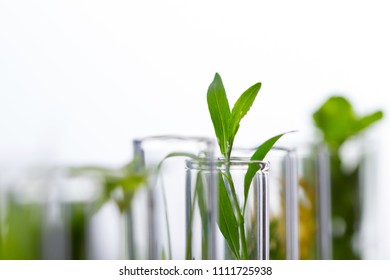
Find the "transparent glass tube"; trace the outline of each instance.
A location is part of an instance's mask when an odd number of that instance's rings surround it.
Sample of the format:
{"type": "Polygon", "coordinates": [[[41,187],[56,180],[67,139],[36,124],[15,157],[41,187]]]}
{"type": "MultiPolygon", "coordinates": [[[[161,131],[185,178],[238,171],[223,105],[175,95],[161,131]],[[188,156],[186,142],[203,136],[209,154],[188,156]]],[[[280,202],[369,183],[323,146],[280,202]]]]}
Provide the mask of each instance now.
{"type": "MultiPolygon", "coordinates": [[[[160,136],[153,136],[134,140],[133,144],[134,150],[134,157],[140,159],[141,164],[140,168],[146,168],[148,175],[148,210],[146,220],[133,221],[137,224],[146,224],[148,235],[148,259],[186,259],[186,201],[184,184],[186,179],[184,174],[185,164],[185,160],[189,158],[202,157],[212,165],[211,158],[214,158],[214,145],[213,141],[207,138],[197,137],[185,137],[174,135],[164,135],[160,136]]],[[[209,228],[210,232],[209,239],[210,249],[206,259],[214,259],[216,252],[214,247],[215,231],[215,222],[209,228]]],[[[216,199],[215,187],[208,189],[208,195],[211,204],[216,204],[216,199]]],[[[215,183],[215,179],[212,174],[208,179],[208,184],[214,187],[215,183]]],[[[210,220],[215,221],[216,219],[215,214],[211,213],[210,220]]]]}
{"type": "Polygon", "coordinates": [[[186,165],[186,212],[187,236],[186,259],[206,259],[209,253],[209,227],[214,222],[210,220],[210,213],[216,213],[217,219],[217,232],[215,242],[217,251],[214,259],[251,259],[264,260],[269,258],[269,229],[268,178],[268,163],[259,161],[252,161],[247,158],[233,158],[227,163],[222,160],[215,161],[212,168],[206,163],[199,160],[187,160],[186,165]],[[207,184],[209,176],[215,176],[218,180],[217,190],[218,194],[218,203],[216,208],[210,203],[207,194],[209,189],[213,187],[207,184]],[[245,189],[245,178],[250,166],[256,170],[245,189]]]}
{"type": "MultiPolygon", "coordinates": [[[[330,182],[329,157],[327,150],[324,146],[310,143],[283,147],[277,146],[271,149],[266,158],[270,162],[271,168],[270,176],[271,238],[271,258],[302,259],[330,259],[332,255],[331,235],[330,182]],[[281,243],[283,246],[274,246],[281,243]]],[[[249,149],[251,153],[255,150],[249,149]]]]}
{"type": "MultiPolygon", "coordinates": [[[[294,150],[275,147],[270,150],[265,159],[270,163],[269,182],[269,222],[270,240],[269,251],[270,259],[299,259],[298,218],[298,205],[297,160],[294,150]]],[[[233,150],[233,155],[250,157],[254,153],[255,149],[251,148],[238,148],[233,150]]]]}
{"type": "Polygon", "coordinates": [[[331,239],[330,198],[330,184],[329,159],[327,150],[323,145],[309,144],[296,146],[296,151],[298,162],[298,178],[299,200],[299,225],[300,259],[331,259],[332,253],[331,239]]]}

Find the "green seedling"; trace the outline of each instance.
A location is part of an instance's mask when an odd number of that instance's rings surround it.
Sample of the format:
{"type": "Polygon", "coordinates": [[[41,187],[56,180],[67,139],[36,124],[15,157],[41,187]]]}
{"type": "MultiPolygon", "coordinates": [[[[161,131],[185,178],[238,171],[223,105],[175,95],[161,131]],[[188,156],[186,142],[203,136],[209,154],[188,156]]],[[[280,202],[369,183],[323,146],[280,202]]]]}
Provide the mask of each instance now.
{"type": "MultiPolygon", "coordinates": [[[[244,187],[244,200],[243,205],[239,202],[229,168],[235,137],[239,129],[241,121],[250,109],[261,87],[261,83],[256,83],[245,91],[236,102],[231,110],[220,75],[216,73],[214,79],[208,88],[207,97],[208,107],[221,153],[227,169],[219,172],[219,213],[218,222],[219,228],[225,239],[233,255],[237,259],[249,259],[246,234],[244,224],[244,220],[248,196],[251,183],[256,173],[260,168],[258,164],[250,164],[245,176],[244,187]]],[[[254,161],[262,161],[273,146],[285,133],[270,138],[258,147],[250,159],[254,161]]]]}

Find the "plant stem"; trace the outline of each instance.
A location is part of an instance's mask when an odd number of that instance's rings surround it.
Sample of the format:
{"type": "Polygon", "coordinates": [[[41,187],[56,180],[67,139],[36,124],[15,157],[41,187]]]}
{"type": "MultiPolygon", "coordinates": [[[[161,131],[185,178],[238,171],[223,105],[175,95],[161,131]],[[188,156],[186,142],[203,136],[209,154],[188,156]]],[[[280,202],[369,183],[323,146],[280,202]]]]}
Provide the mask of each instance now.
{"type": "Polygon", "coordinates": [[[230,186],[230,190],[233,198],[233,203],[236,210],[237,215],[238,219],[237,219],[239,227],[241,246],[242,250],[241,254],[241,259],[245,259],[244,260],[248,259],[248,252],[247,247],[245,230],[244,223],[244,212],[242,215],[238,199],[236,193],[232,177],[230,171],[230,166],[227,162],[226,167],[226,174],[222,173],[225,177],[227,180],[228,185],[230,186]]]}
{"type": "Polygon", "coordinates": [[[241,243],[242,251],[242,258],[243,260],[247,260],[248,258],[248,252],[247,248],[246,237],[244,223],[244,219],[242,215],[240,213],[239,216],[239,227],[241,243]]]}

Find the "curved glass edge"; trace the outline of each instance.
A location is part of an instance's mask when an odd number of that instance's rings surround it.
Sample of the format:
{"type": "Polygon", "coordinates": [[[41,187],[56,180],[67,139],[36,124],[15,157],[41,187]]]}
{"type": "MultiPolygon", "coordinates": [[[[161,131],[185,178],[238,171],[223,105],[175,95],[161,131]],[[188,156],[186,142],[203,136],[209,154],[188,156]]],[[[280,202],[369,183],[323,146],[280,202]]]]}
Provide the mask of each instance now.
{"type": "Polygon", "coordinates": [[[237,170],[245,170],[251,165],[256,165],[260,167],[258,172],[265,173],[269,173],[270,164],[268,161],[264,161],[252,160],[248,157],[232,157],[230,161],[227,163],[224,159],[220,158],[215,159],[211,162],[205,158],[193,159],[189,159],[185,161],[185,165],[186,169],[195,170],[207,170],[209,171],[213,169],[213,167],[219,170],[225,170],[227,165],[228,164],[230,169],[237,170]]]}

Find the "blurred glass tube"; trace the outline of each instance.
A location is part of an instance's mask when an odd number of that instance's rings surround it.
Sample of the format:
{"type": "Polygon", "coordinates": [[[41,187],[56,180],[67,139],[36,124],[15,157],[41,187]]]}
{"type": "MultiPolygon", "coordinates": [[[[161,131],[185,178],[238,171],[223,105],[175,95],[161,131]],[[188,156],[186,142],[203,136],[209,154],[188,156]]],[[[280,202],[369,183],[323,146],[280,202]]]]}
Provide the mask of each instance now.
{"type": "MultiPolygon", "coordinates": [[[[154,136],[133,140],[134,157],[141,159],[143,167],[147,169],[149,173],[148,184],[148,215],[147,220],[138,220],[133,222],[137,224],[147,223],[149,240],[148,244],[149,248],[148,259],[179,259],[183,260],[187,257],[185,252],[186,244],[186,212],[185,179],[185,160],[193,156],[197,157],[200,156],[205,158],[211,168],[213,168],[214,149],[214,145],[213,141],[207,138],[197,137],[188,137],[173,135],[164,135],[160,136],[154,136]]],[[[216,259],[215,239],[216,231],[216,213],[212,212],[211,214],[209,227],[210,231],[209,240],[210,248],[207,259],[216,259]]],[[[208,178],[210,187],[208,190],[208,196],[212,207],[216,208],[216,180],[214,174],[208,178]]]]}
{"type": "Polygon", "coordinates": [[[299,204],[300,230],[301,259],[332,259],[331,229],[331,222],[330,181],[329,158],[328,152],[325,146],[318,144],[310,143],[296,146],[296,151],[298,163],[299,204]]]}

